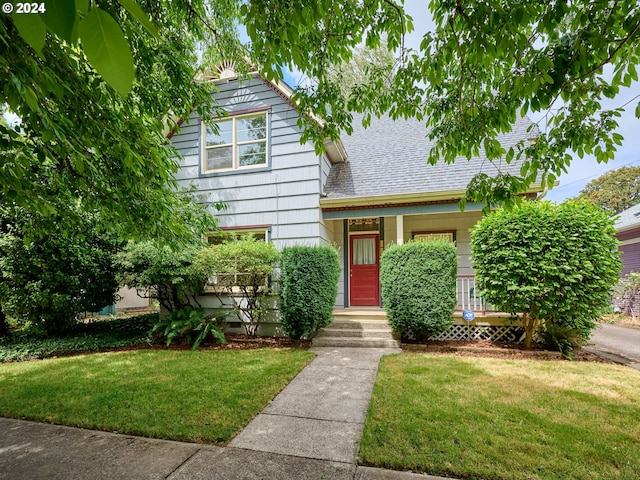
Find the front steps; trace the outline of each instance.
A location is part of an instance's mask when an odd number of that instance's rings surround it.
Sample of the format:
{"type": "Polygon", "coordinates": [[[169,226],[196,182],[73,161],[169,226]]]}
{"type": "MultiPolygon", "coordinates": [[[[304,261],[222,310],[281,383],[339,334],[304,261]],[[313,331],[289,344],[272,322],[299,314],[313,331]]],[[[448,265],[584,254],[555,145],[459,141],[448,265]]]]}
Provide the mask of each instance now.
{"type": "Polygon", "coordinates": [[[384,310],[380,309],[335,309],[332,324],[318,332],[311,342],[313,347],[352,347],[375,348],[400,348],[400,335],[394,333],[387,322],[384,310]]]}

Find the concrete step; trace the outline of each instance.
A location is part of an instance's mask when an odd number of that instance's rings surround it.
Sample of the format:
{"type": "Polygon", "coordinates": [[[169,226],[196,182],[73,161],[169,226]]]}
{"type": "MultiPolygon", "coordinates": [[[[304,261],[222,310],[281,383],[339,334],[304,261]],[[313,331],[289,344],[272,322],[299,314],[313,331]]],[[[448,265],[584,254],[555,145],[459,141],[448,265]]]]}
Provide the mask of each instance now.
{"type": "Polygon", "coordinates": [[[338,347],[398,348],[400,345],[400,334],[393,332],[387,321],[385,312],[381,309],[370,309],[366,310],[350,310],[334,311],[334,317],[332,323],[317,334],[312,341],[313,346],[338,347]]]}
{"type": "Polygon", "coordinates": [[[374,320],[355,320],[335,319],[334,319],[328,328],[339,329],[346,329],[350,330],[354,329],[361,330],[391,330],[390,325],[386,321],[374,320]]]}
{"type": "Polygon", "coordinates": [[[321,337],[315,336],[311,344],[315,347],[350,347],[373,348],[399,348],[401,343],[397,340],[386,339],[368,338],[344,337],[321,337]]]}
{"type": "Polygon", "coordinates": [[[333,328],[333,326],[329,326],[320,331],[316,337],[346,337],[369,338],[394,339],[394,333],[391,328],[385,329],[359,329],[337,328],[333,328]]]}
{"type": "Polygon", "coordinates": [[[387,321],[386,313],[382,310],[383,311],[359,311],[351,312],[347,313],[339,312],[334,313],[333,317],[334,321],[377,321],[386,323],[387,321]]]}

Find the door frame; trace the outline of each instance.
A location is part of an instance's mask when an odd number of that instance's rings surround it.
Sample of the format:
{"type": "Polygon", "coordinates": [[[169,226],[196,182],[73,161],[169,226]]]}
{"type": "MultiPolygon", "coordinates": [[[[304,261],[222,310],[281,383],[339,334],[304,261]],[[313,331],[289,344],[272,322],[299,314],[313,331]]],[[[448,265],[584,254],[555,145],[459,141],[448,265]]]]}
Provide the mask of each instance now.
{"type": "Polygon", "coordinates": [[[381,305],[380,280],[380,239],[381,237],[380,232],[361,232],[349,234],[348,239],[349,252],[348,253],[348,265],[349,289],[348,294],[349,302],[349,306],[370,306],[372,307],[381,305]],[[352,269],[353,265],[353,239],[364,238],[374,238],[375,242],[375,246],[376,254],[375,252],[376,261],[375,265],[376,269],[376,295],[377,303],[369,305],[354,305],[352,300],[353,280],[353,273],[352,269]]]}

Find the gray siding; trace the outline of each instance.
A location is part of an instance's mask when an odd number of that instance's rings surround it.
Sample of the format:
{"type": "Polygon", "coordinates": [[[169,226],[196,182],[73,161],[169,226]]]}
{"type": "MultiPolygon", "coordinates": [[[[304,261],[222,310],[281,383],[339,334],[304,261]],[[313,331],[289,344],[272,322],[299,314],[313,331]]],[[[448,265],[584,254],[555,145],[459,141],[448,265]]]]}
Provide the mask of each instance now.
{"type": "Polygon", "coordinates": [[[202,201],[214,202],[223,201],[227,204],[227,209],[217,213],[222,227],[270,226],[272,240],[278,248],[293,244],[315,245],[328,240],[328,235],[322,223],[319,198],[330,167],[315,151],[311,143],[300,145],[301,131],[297,125],[298,112],[259,78],[241,81],[233,80],[218,84],[218,90],[214,95],[215,101],[230,113],[268,108],[270,160],[268,167],[255,171],[248,170],[238,173],[201,176],[200,158],[201,154],[201,121],[194,112],[171,141],[182,157],[180,169],[176,177],[181,186],[195,185],[202,194],[202,201]]]}
{"type": "MultiPolygon", "coordinates": [[[[321,156],[320,173],[320,191],[324,193],[326,184],[331,168],[331,164],[326,155],[321,156]]],[[[330,227],[324,222],[321,226],[321,238],[323,243],[330,243],[332,238],[332,232],[330,227]]]]}
{"type": "Polygon", "coordinates": [[[640,272],[640,243],[638,242],[619,246],[619,249],[621,253],[622,263],[623,261],[623,267],[621,272],[621,276],[627,275],[632,272],[640,272]]]}

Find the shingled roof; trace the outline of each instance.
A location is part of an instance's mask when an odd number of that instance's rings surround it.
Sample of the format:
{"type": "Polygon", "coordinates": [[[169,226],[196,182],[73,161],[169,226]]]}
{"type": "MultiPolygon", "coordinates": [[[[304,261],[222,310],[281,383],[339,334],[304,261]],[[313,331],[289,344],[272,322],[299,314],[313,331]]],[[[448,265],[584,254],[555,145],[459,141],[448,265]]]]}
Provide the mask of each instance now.
{"type": "Polygon", "coordinates": [[[618,233],[620,233],[631,229],[640,227],[640,204],[637,204],[622,212],[615,217],[615,228],[618,233]]]}
{"type": "MultiPolygon", "coordinates": [[[[492,176],[500,171],[518,175],[520,168],[520,162],[514,162],[508,165],[505,161],[490,161],[482,155],[469,161],[462,157],[452,164],[439,163],[433,166],[427,163],[428,152],[434,143],[428,140],[426,126],[417,120],[394,120],[387,116],[372,119],[371,125],[366,129],[362,128],[361,117],[354,117],[354,130],[351,135],[341,137],[348,156],[347,162],[333,165],[326,183],[325,192],[327,199],[349,199],[390,195],[416,194],[449,191],[464,191],[472,176],[482,172],[492,176]]],[[[501,144],[507,149],[521,141],[536,137],[539,131],[535,125],[528,131],[532,123],[527,117],[518,120],[510,133],[499,137],[501,144]]]]}

